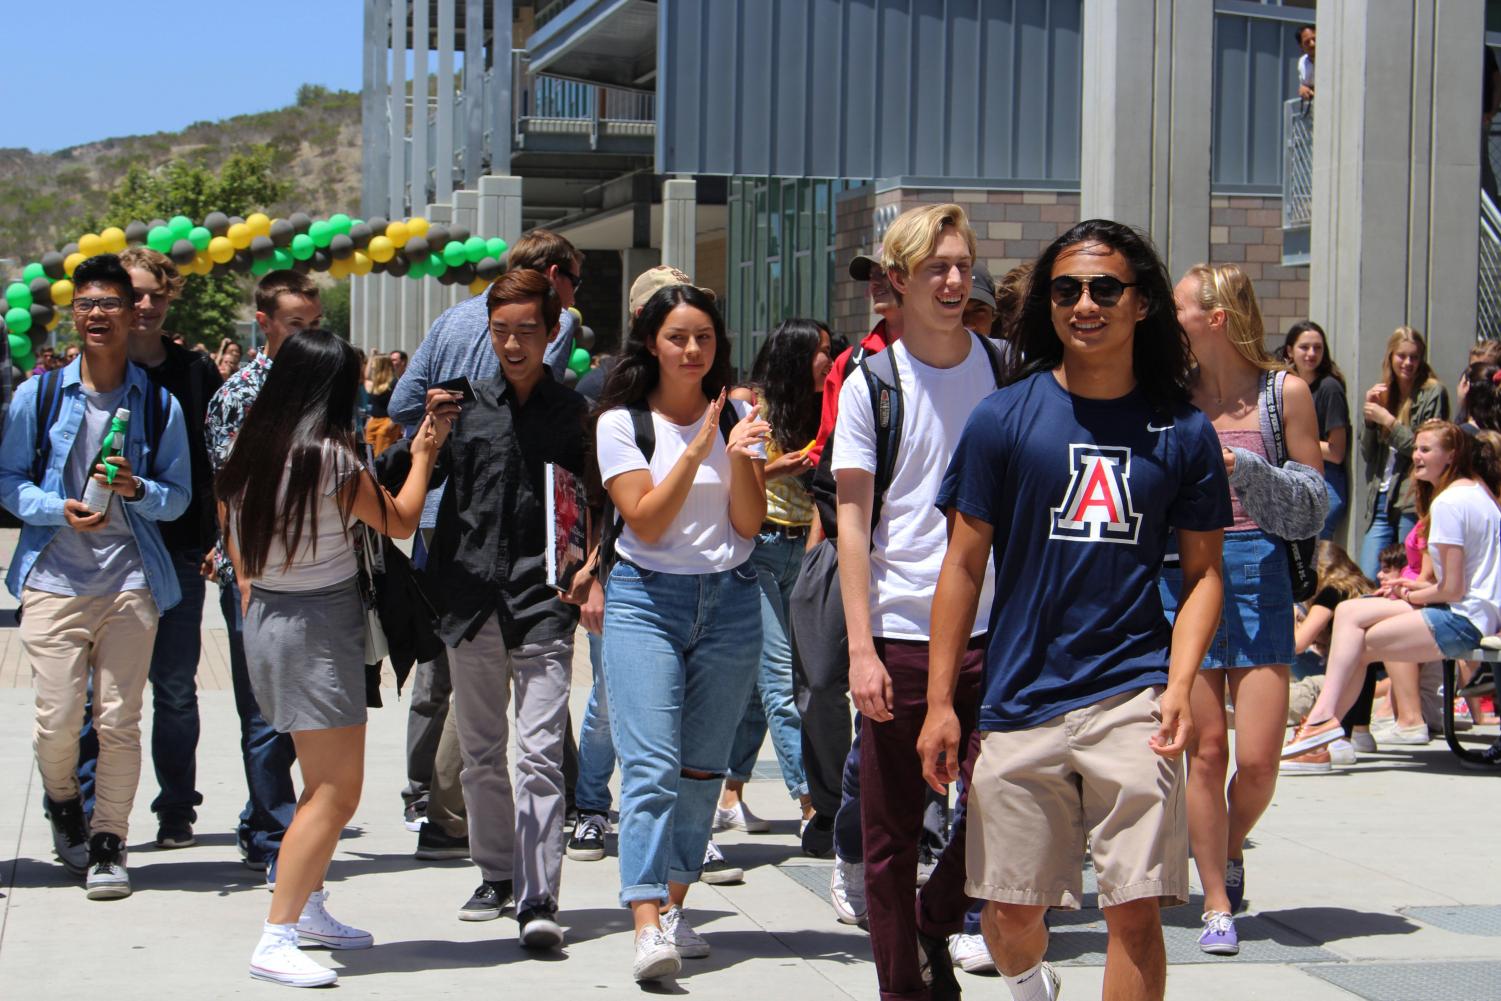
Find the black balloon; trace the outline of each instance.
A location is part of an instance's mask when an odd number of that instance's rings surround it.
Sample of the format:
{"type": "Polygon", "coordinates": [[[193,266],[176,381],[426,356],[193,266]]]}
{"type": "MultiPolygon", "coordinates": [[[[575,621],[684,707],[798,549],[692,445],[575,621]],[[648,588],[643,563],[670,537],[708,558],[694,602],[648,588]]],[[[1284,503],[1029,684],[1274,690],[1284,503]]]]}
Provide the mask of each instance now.
{"type": "Polygon", "coordinates": [[[60,252],[64,258],[66,258],[81,251],[77,242],[69,242],[62,248],[60,252]]]}
{"type": "Polygon", "coordinates": [[[212,264],[210,271],[210,276],[220,276],[228,273],[231,269],[231,265],[227,263],[218,263],[216,262],[212,264]]]}
{"type": "Polygon", "coordinates": [[[55,310],[49,299],[45,302],[34,302],[29,309],[33,329],[44,326],[52,320],[55,310]]]}
{"type": "Polygon", "coordinates": [[[592,352],[596,337],[595,333],[590,326],[582,326],[577,337],[577,345],[592,352]]]}
{"type": "MultiPolygon", "coordinates": [[[[28,333],[34,351],[47,343],[51,335],[49,331],[41,324],[34,323],[28,333]]],[[[7,336],[1,329],[0,331],[0,339],[7,336]]],[[[0,324],[0,328],[3,328],[3,324],[0,324]]]]}
{"type": "Polygon", "coordinates": [[[272,239],[266,236],[256,236],[252,239],[248,249],[253,260],[267,260],[274,257],[275,245],[272,239]]]}
{"type": "Polygon", "coordinates": [[[149,229],[145,223],[139,220],[131,220],[124,229],[126,237],[127,243],[133,245],[143,243],[149,233],[149,229]]]}
{"type": "Polygon", "coordinates": [[[190,263],[195,259],[197,252],[193,244],[187,238],[176,240],[172,246],[168,256],[176,263],[185,265],[190,263]]]}
{"type": "Polygon", "coordinates": [[[206,215],[203,222],[204,227],[208,229],[213,236],[224,236],[231,223],[227,214],[219,211],[213,211],[206,215]]]}
{"type": "Polygon", "coordinates": [[[298,234],[306,233],[311,226],[312,220],[307,214],[300,212],[292,214],[288,219],[293,228],[294,232],[298,234]]]}
{"type": "Polygon", "coordinates": [[[406,276],[410,269],[410,262],[404,257],[398,254],[389,261],[384,264],[385,273],[398,278],[406,276]]]}
{"type": "Polygon", "coordinates": [[[579,380],[579,376],[577,372],[570,368],[564,370],[562,382],[565,386],[570,388],[576,385],[579,380]]]}
{"type": "Polygon", "coordinates": [[[160,227],[166,227],[168,224],[167,220],[158,217],[147,223],[148,232],[153,229],[160,227]]]}
{"type": "Polygon", "coordinates": [[[290,270],[300,274],[306,274],[311,270],[312,266],[311,259],[305,260],[294,259],[293,263],[290,270]]]}
{"type": "Polygon", "coordinates": [[[228,222],[229,226],[233,226],[239,224],[243,224],[247,221],[243,217],[236,215],[230,215],[228,222]]]}
{"type": "Polygon", "coordinates": [[[456,269],[449,269],[436,276],[441,285],[450,286],[456,283],[456,269]]]}
{"type": "Polygon", "coordinates": [[[373,235],[383,235],[389,225],[389,221],[384,217],[376,216],[365,221],[373,235]]]}
{"type": "Polygon", "coordinates": [[[456,241],[462,243],[468,240],[472,234],[468,228],[458,224],[455,224],[448,227],[448,242],[456,241]]]}
{"type": "Polygon", "coordinates": [[[492,281],[499,277],[504,271],[504,265],[499,259],[492,257],[485,257],[476,266],[476,273],[478,277],[488,281],[492,281]]]}
{"type": "Polygon", "coordinates": [[[46,277],[39,277],[32,280],[28,286],[34,301],[38,303],[51,303],[50,282],[46,277]]]}
{"type": "Polygon", "coordinates": [[[455,283],[460,284],[467,285],[473,282],[476,278],[476,273],[474,265],[466,263],[455,268],[451,268],[445,273],[454,276],[455,283]]]}
{"type": "Polygon", "coordinates": [[[65,277],[64,265],[66,256],[56,251],[50,251],[43,254],[40,261],[47,276],[57,280],[65,277]]]}
{"type": "Polygon", "coordinates": [[[275,248],[287,248],[291,243],[293,238],[298,232],[292,222],[286,219],[277,219],[272,222],[270,229],[270,238],[275,248]]]}
{"type": "Polygon", "coordinates": [[[432,248],[437,248],[437,252],[441,253],[442,248],[446,246],[449,239],[447,226],[440,224],[431,224],[425,236],[426,244],[432,248]]]}
{"type": "Polygon", "coordinates": [[[229,265],[232,270],[242,272],[248,272],[254,260],[253,255],[247,250],[243,250],[235,253],[229,265]]]}
{"type": "Polygon", "coordinates": [[[348,236],[356,249],[364,249],[375,234],[371,226],[367,223],[361,222],[352,226],[348,236]]]}
{"type": "Polygon", "coordinates": [[[313,269],[317,271],[327,271],[332,264],[333,258],[331,254],[325,249],[320,248],[315,250],[312,256],[309,260],[313,269]]]}
{"type": "Polygon", "coordinates": [[[428,240],[422,237],[411,237],[407,241],[402,250],[409,260],[425,259],[431,252],[428,240]]]}
{"type": "Polygon", "coordinates": [[[327,249],[332,258],[338,260],[348,259],[354,254],[355,246],[351,237],[343,234],[336,234],[331,239],[327,249]]]}

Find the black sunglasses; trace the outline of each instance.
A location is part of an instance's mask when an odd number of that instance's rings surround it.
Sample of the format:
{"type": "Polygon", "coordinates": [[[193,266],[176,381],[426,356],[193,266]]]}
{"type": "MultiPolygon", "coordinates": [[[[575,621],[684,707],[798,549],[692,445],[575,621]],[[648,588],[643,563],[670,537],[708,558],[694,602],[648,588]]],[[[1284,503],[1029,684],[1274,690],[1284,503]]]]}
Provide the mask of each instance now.
{"type": "Polygon", "coordinates": [[[1083,293],[1087,289],[1091,299],[1098,307],[1107,308],[1115,306],[1120,300],[1127,288],[1138,287],[1140,282],[1123,282],[1114,277],[1106,275],[1080,275],[1076,276],[1059,276],[1050,282],[1051,301],[1055,306],[1068,307],[1077,303],[1083,293]]]}

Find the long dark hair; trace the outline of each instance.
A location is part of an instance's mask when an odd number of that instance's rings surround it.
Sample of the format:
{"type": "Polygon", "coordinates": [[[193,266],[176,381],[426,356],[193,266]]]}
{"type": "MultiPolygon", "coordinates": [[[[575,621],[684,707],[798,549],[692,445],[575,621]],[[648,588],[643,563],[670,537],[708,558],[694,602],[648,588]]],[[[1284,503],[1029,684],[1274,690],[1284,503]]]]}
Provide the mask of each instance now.
{"type": "MultiPolygon", "coordinates": [[[[282,540],[289,567],[324,489],[325,449],[330,443],[354,457],[361,453],[354,431],[355,406],[360,380],[360,363],[354,347],[326,330],[310,329],[294,334],[283,343],[262,388],[241,427],[228,460],[215,479],[215,495],[231,509],[244,574],[251,579],[263,573],[274,537],[282,540]],[[283,475],[286,480],[284,496],[280,497],[283,475]]],[[[340,513],[347,525],[350,515],[349,505],[340,498],[340,513]]]]}
{"type": "Polygon", "coordinates": [[[812,364],[827,328],[813,319],[795,318],[785,320],[774,329],[756,356],[752,369],[751,384],[758,389],[765,403],[763,414],[772,427],[772,436],[783,452],[790,452],[802,448],[819,430],[821,392],[811,385],[812,364]]]}
{"type": "Polygon", "coordinates": [[[1322,344],[1321,361],[1315,371],[1315,383],[1329,376],[1334,377],[1342,388],[1346,388],[1346,382],[1342,372],[1332,358],[1326,333],[1319,324],[1311,320],[1302,320],[1291,325],[1287,332],[1281,354],[1281,358],[1286,364],[1289,372],[1296,374],[1296,365],[1293,358],[1293,348],[1303,333],[1314,332],[1319,336],[1322,344]]]}
{"type": "Polygon", "coordinates": [[[1468,389],[1464,402],[1469,419],[1478,428],[1501,432],[1501,387],[1497,381],[1501,376],[1501,367],[1489,362],[1477,361],[1469,365],[1466,374],[1468,389]]]}
{"type": "Polygon", "coordinates": [[[1189,376],[1194,360],[1185,331],[1177,320],[1170,276],[1149,238],[1131,227],[1108,220],[1092,219],[1078,223],[1048,246],[1036,262],[1017,316],[1014,339],[1019,350],[1010,354],[1007,366],[1007,382],[1014,382],[1036,373],[1052,371],[1063,362],[1063,345],[1053,327],[1050,288],[1054,263],[1064,250],[1082,244],[1101,244],[1122,254],[1134,274],[1135,292],[1147,302],[1147,314],[1136,326],[1133,349],[1133,373],[1144,394],[1155,403],[1182,403],[1190,400],[1189,376]]]}
{"type": "Polygon", "coordinates": [[[660,289],[650,297],[633,323],[617,362],[607,379],[594,414],[644,401],[660,380],[660,365],[649,349],[669,314],[680,305],[687,305],[708,314],[715,332],[715,356],[701,382],[705,397],[713,401],[732,381],[730,347],[723,320],[712,297],[693,285],[671,285],[660,289]]]}

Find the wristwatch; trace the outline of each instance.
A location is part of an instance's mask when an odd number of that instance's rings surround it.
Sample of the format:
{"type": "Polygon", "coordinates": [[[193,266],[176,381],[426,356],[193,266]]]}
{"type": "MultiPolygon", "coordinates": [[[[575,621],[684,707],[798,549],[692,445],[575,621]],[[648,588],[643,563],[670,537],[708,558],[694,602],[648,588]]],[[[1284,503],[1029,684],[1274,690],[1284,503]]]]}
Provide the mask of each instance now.
{"type": "Polygon", "coordinates": [[[134,488],[134,492],[129,497],[123,498],[129,502],[136,502],[140,500],[144,497],[145,493],[144,483],[139,476],[133,476],[132,480],[134,488]]]}

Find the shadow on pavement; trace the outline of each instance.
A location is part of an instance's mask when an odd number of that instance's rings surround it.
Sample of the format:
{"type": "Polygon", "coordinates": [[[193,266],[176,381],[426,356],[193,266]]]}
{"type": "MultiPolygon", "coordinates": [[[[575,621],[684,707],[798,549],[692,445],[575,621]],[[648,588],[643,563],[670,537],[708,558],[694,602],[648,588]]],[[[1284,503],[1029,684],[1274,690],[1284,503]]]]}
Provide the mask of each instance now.
{"type": "Polygon", "coordinates": [[[1336,907],[1303,907],[1259,912],[1258,916],[1272,926],[1280,925],[1320,946],[1346,939],[1411,934],[1420,930],[1420,925],[1400,915],[1380,912],[1366,912],[1336,907]]]}

